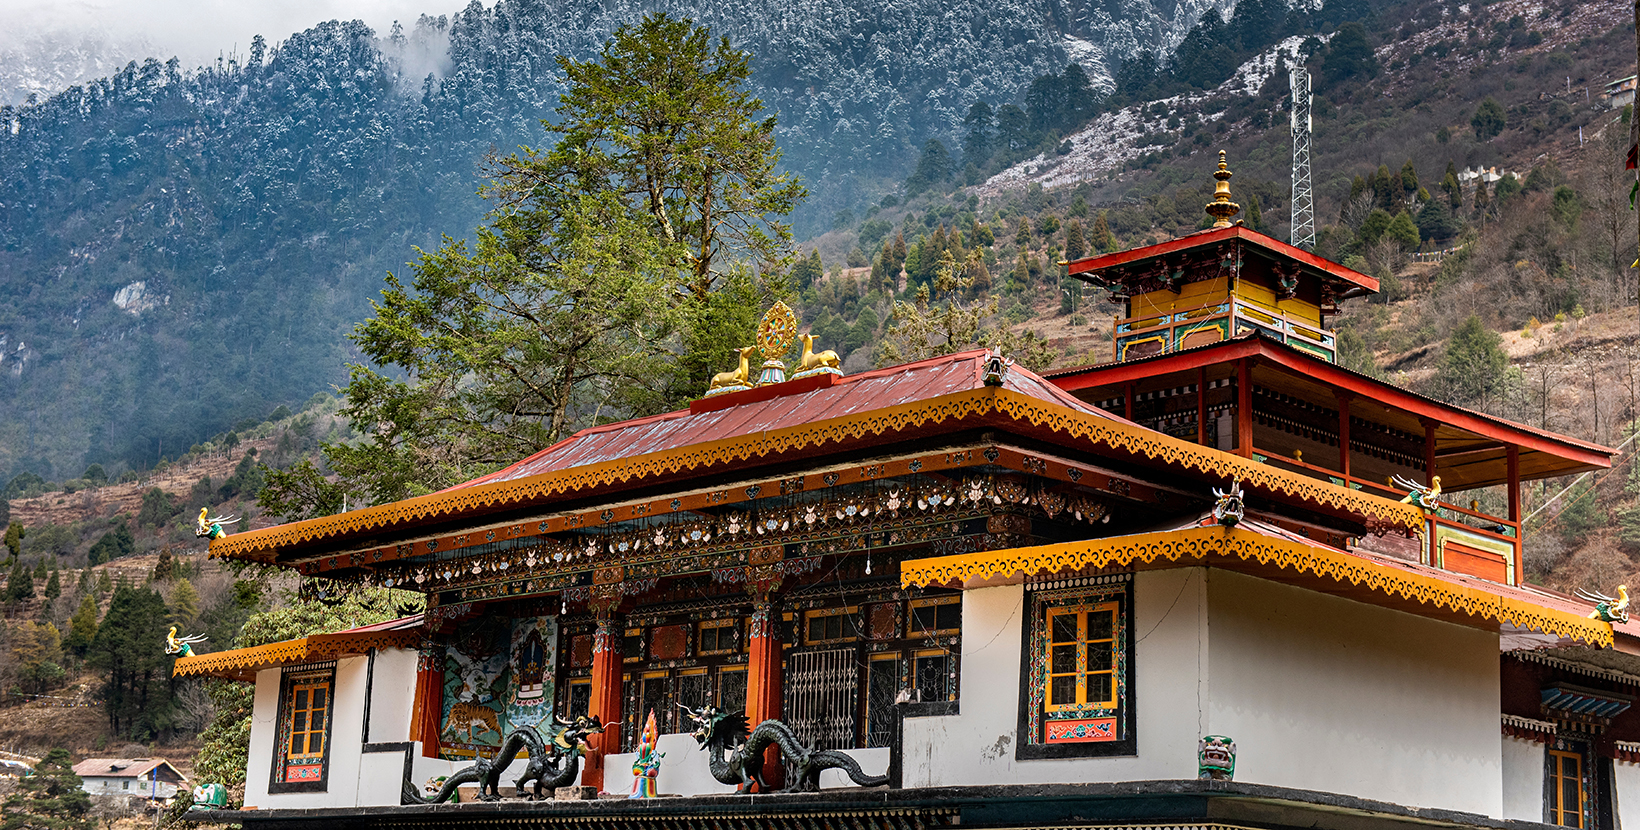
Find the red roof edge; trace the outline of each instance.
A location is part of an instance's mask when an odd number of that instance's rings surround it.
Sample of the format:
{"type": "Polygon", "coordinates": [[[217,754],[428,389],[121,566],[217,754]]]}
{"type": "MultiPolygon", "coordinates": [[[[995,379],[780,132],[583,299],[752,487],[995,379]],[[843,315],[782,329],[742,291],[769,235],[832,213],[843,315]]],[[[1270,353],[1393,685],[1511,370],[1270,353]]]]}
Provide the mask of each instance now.
{"type": "Polygon", "coordinates": [[[1080,259],[1067,263],[1067,274],[1074,276],[1139,261],[1225,240],[1241,239],[1334,277],[1376,293],[1381,288],[1378,280],[1244,226],[1237,225],[1227,228],[1211,229],[1197,232],[1152,245],[1080,259]]]}

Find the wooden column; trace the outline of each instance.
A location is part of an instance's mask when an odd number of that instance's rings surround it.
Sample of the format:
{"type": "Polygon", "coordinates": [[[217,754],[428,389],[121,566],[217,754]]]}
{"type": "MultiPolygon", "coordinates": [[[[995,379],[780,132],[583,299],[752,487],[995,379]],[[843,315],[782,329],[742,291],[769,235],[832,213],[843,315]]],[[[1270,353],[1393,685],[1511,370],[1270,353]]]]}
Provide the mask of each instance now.
{"type": "Polygon", "coordinates": [[[1435,433],[1437,425],[1436,421],[1424,419],[1423,423],[1425,430],[1424,452],[1425,472],[1425,486],[1433,486],[1433,479],[1436,475],[1436,442],[1435,433]]]}
{"type": "Polygon", "coordinates": [[[1207,389],[1206,369],[1203,367],[1198,370],[1197,395],[1197,443],[1202,446],[1207,444],[1205,423],[1207,410],[1205,396],[1207,389]]]}
{"type": "MultiPolygon", "coordinates": [[[[783,708],[783,666],[779,604],[774,594],[758,594],[755,599],[749,629],[746,711],[748,723],[752,728],[766,720],[780,719],[783,708]]],[[[769,746],[764,755],[764,781],[772,788],[784,786],[782,757],[778,746],[769,746]]]]}
{"type": "Polygon", "coordinates": [[[443,672],[443,648],[425,641],[419,651],[409,738],[413,741],[420,741],[422,757],[437,758],[440,748],[439,739],[442,716],[443,672]]]}
{"type": "Polygon", "coordinates": [[[1134,392],[1132,383],[1126,383],[1123,388],[1124,396],[1124,408],[1123,417],[1131,421],[1134,415],[1134,392]]]}
{"type": "Polygon", "coordinates": [[[1345,486],[1348,487],[1348,478],[1350,474],[1350,409],[1351,395],[1340,393],[1336,395],[1338,403],[1338,425],[1337,429],[1339,441],[1339,469],[1346,482],[1345,486]]]}
{"type": "Polygon", "coordinates": [[[1519,449],[1518,445],[1509,445],[1507,449],[1507,482],[1508,518],[1515,528],[1514,545],[1514,564],[1515,584],[1519,584],[1523,581],[1522,542],[1520,525],[1522,508],[1521,503],[1519,449]]]}
{"type": "Polygon", "coordinates": [[[592,688],[589,714],[596,715],[604,726],[603,734],[589,738],[582,780],[583,785],[598,787],[601,791],[606,790],[605,755],[621,752],[621,736],[623,697],[622,682],[623,664],[621,651],[624,638],[624,617],[611,611],[598,614],[593,644],[592,688]]]}
{"type": "Polygon", "coordinates": [[[1236,451],[1239,456],[1251,458],[1253,454],[1253,423],[1251,365],[1247,359],[1242,359],[1237,362],[1237,409],[1236,414],[1237,424],[1236,451]]]}

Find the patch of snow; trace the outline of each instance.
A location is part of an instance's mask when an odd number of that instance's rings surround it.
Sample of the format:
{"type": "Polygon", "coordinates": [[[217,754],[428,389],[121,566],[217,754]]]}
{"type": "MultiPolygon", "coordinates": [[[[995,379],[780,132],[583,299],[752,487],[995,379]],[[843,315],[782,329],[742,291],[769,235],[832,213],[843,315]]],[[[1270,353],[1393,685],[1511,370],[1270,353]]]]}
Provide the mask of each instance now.
{"type": "Polygon", "coordinates": [[[1093,88],[1107,94],[1114,92],[1116,85],[1105,59],[1104,49],[1090,42],[1067,34],[1063,36],[1062,45],[1068,57],[1073,61],[1081,65],[1088,77],[1093,88]]]}
{"type": "Polygon", "coordinates": [[[1222,91],[1233,92],[1249,96],[1256,95],[1273,73],[1288,71],[1300,62],[1300,50],[1306,37],[1295,35],[1285,39],[1250,59],[1235,71],[1230,78],[1218,88],[1222,91]]]}

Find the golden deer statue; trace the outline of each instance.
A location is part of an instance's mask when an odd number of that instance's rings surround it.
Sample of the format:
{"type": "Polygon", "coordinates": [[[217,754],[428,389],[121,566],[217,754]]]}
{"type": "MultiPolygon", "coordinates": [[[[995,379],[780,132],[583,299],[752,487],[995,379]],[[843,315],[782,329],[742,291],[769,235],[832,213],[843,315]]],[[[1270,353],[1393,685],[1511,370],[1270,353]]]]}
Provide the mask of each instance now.
{"type": "Polygon", "coordinates": [[[758,351],[758,346],[749,346],[734,351],[739,355],[739,366],[735,371],[718,373],[713,378],[710,384],[710,389],[728,388],[750,386],[750,369],[749,360],[752,355],[758,351]]]}
{"type": "Polygon", "coordinates": [[[800,365],[798,371],[803,372],[822,367],[836,369],[840,368],[840,361],[836,351],[828,350],[817,353],[813,352],[814,337],[810,334],[804,334],[800,336],[803,343],[803,348],[800,365]]]}

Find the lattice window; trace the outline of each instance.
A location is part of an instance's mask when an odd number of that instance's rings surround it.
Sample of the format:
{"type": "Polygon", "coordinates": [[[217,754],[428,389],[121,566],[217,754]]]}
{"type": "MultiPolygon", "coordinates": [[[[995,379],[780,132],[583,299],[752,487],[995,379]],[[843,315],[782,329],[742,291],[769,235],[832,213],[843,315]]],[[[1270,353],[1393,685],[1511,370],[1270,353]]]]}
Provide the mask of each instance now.
{"type": "Polygon", "coordinates": [[[954,596],[911,600],[910,620],[907,633],[907,637],[923,637],[959,633],[961,625],[961,598],[954,596]]]}
{"type": "Polygon", "coordinates": [[[741,620],[737,618],[702,621],[699,625],[699,634],[698,653],[703,656],[736,653],[739,649],[738,625],[741,620]]]}
{"type": "Polygon", "coordinates": [[[784,680],[786,719],[799,738],[821,749],[852,748],[855,744],[855,725],[858,688],[858,665],[854,647],[792,654],[787,660],[784,680]]]}

